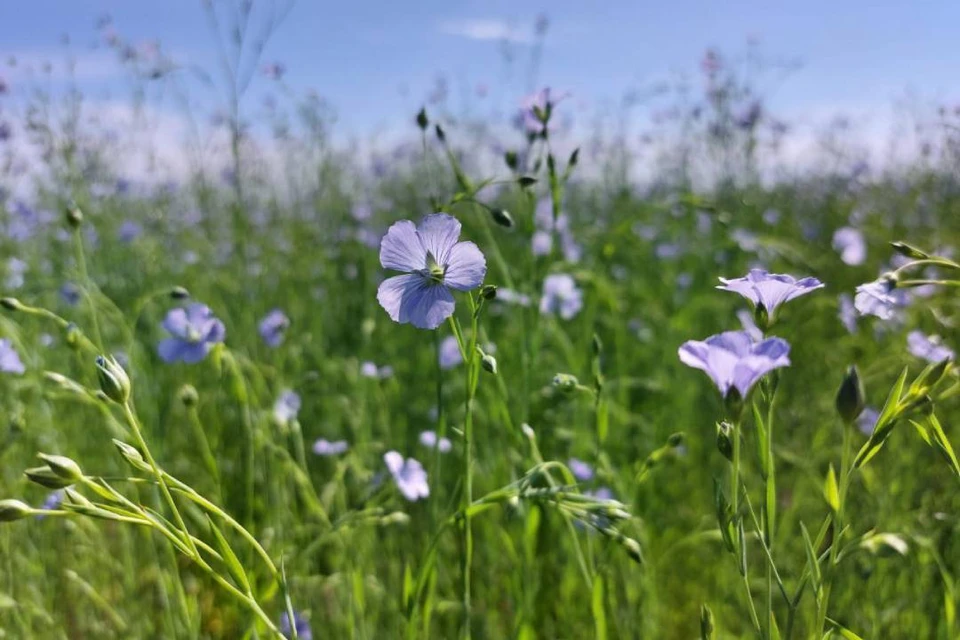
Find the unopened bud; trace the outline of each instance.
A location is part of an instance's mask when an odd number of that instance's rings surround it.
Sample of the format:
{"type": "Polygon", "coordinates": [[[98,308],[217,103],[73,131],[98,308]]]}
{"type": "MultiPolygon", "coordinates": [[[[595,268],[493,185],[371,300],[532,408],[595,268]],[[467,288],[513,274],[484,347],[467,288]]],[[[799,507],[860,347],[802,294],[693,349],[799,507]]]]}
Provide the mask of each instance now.
{"type": "Polygon", "coordinates": [[[564,392],[572,392],[579,384],[578,380],[574,375],[563,373],[559,373],[554,376],[552,383],[554,387],[564,392]]]}
{"type": "Polygon", "coordinates": [[[518,166],[518,154],[514,151],[506,151],[504,154],[504,161],[508,168],[515,171],[518,166]]]}
{"type": "Polygon", "coordinates": [[[701,607],[700,624],[701,636],[701,640],[714,640],[715,636],[715,627],[714,618],[711,610],[705,603],[701,607]]]}
{"type": "Polygon", "coordinates": [[[101,389],[108,398],[119,404],[125,404],[129,398],[131,385],[128,375],[120,364],[111,356],[98,356],[96,360],[98,378],[100,383],[101,389]]]}
{"type": "Polygon", "coordinates": [[[533,428],[528,424],[524,423],[521,427],[522,432],[527,438],[531,440],[535,440],[535,432],[533,428]]]}
{"type": "Polygon", "coordinates": [[[486,300],[492,300],[496,298],[497,292],[497,285],[487,285],[482,286],[480,296],[486,300]]]}
{"type": "Polygon", "coordinates": [[[671,447],[675,448],[682,445],[685,437],[683,432],[679,432],[672,434],[668,437],[667,444],[671,447]]]}
{"type": "Polygon", "coordinates": [[[117,439],[113,439],[113,443],[121,455],[126,461],[132,467],[136,470],[143,471],[152,471],[151,467],[147,464],[139,450],[132,446],[117,439]]]}
{"type": "Polygon", "coordinates": [[[737,436],[733,432],[732,425],[725,421],[717,424],[717,446],[722,455],[728,460],[732,462],[733,454],[733,442],[732,438],[737,436]]]}
{"type": "Polygon", "coordinates": [[[57,455],[52,455],[40,453],[37,457],[47,463],[48,467],[57,475],[73,484],[83,479],[84,475],[78,464],[73,460],[65,456],[57,455]]]}
{"type": "Polygon", "coordinates": [[[853,424],[865,408],[865,392],[856,366],[850,366],[847,371],[836,396],[836,408],[840,416],[846,425],[853,424]]]}
{"type": "Polygon", "coordinates": [[[514,221],[510,213],[504,209],[496,208],[491,208],[489,211],[495,223],[506,228],[512,228],[514,225],[514,221]]]}
{"type": "Polygon", "coordinates": [[[66,209],[66,219],[68,226],[74,229],[79,228],[83,221],[83,214],[79,207],[74,203],[70,203],[66,209]]]}
{"type": "Polygon", "coordinates": [[[198,402],[198,393],[194,386],[187,384],[181,387],[178,393],[179,398],[182,404],[186,407],[194,407],[198,402]]]}
{"type": "Polygon", "coordinates": [[[911,245],[904,242],[891,242],[891,247],[898,253],[908,258],[920,260],[930,258],[929,254],[911,245]]]}
{"type": "Polygon", "coordinates": [[[643,564],[643,557],[641,548],[638,542],[631,538],[623,537],[621,543],[628,554],[633,560],[639,564],[643,564]]]}
{"type": "Polygon", "coordinates": [[[74,349],[79,348],[82,334],[77,324],[70,322],[65,329],[65,341],[68,346],[74,349]]]}
{"type": "Polygon", "coordinates": [[[497,362],[494,356],[488,354],[484,354],[481,358],[481,365],[486,372],[496,375],[498,370],[497,367],[497,362]]]}
{"type": "Polygon", "coordinates": [[[410,515],[400,511],[388,514],[380,519],[380,524],[385,525],[404,525],[408,524],[410,520],[410,515]]]}
{"type": "Polygon", "coordinates": [[[75,483],[63,477],[56,473],[48,466],[26,469],[23,474],[31,481],[44,487],[50,489],[61,489],[75,483]]]}
{"type": "Polygon", "coordinates": [[[11,522],[29,517],[35,512],[30,506],[19,500],[11,499],[0,500],[0,522],[11,522]]]}
{"type": "Polygon", "coordinates": [[[15,298],[11,297],[0,298],[0,306],[7,310],[12,311],[16,311],[21,310],[23,306],[21,302],[15,298]]]}
{"type": "Polygon", "coordinates": [[[425,131],[429,125],[429,121],[426,113],[425,108],[421,108],[418,112],[416,116],[416,122],[421,131],[425,131]]]}
{"type": "Polygon", "coordinates": [[[442,127],[438,123],[435,127],[435,132],[437,137],[441,142],[445,142],[446,138],[445,133],[442,127]]]}
{"type": "Polygon", "coordinates": [[[185,288],[181,286],[174,286],[169,293],[170,298],[178,301],[188,299],[190,296],[189,291],[185,288]]]}

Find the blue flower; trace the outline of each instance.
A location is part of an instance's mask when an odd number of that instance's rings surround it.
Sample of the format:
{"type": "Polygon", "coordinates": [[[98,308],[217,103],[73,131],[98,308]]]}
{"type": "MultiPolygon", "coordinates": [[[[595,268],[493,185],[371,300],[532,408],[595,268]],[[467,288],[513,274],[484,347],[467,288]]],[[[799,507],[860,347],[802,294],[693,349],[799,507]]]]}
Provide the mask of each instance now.
{"type": "Polygon", "coordinates": [[[434,329],[454,313],[454,300],[450,290],[469,291],[481,285],[486,272],[485,257],[473,242],[458,242],[462,225],[454,217],[439,213],[426,216],[418,227],[408,220],[393,223],[381,241],[380,260],[384,268],[405,272],[406,275],[391,277],[380,284],[377,300],[395,322],[410,323],[419,328],[434,329]]]}
{"type": "Polygon", "coordinates": [[[67,282],[61,286],[59,293],[62,300],[67,304],[71,306],[76,306],[79,302],[81,298],[81,290],[77,285],[71,282],[67,282]]]}
{"type": "Polygon", "coordinates": [[[856,289],[854,304],[857,311],[862,315],[873,315],[887,321],[892,318],[898,309],[903,303],[903,298],[893,294],[895,287],[895,281],[885,278],[876,281],[860,285],[856,289]]]}
{"type": "Polygon", "coordinates": [[[771,318],[775,315],[777,308],[784,303],[811,292],[824,286],[817,278],[808,277],[798,280],[792,276],[781,274],[772,274],[762,269],[751,269],[747,276],[733,279],[720,278],[721,285],[717,289],[735,292],[752,302],[756,306],[761,304],[771,318]]]}
{"type": "Polygon", "coordinates": [[[914,330],[909,333],[907,337],[908,349],[911,354],[932,363],[938,363],[944,360],[951,360],[955,359],[955,352],[943,344],[942,339],[938,336],[928,336],[919,330],[914,330]]]}
{"type": "Polygon", "coordinates": [[[16,351],[14,350],[10,341],[6,339],[0,339],[0,372],[18,374],[23,374],[25,371],[25,367],[16,351]]]}
{"type": "Polygon", "coordinates": [[[426,472],[418,461],[412,458],[404,459],[402,455],[396,451],[388,451],[384,456],[384,461],[398,488],[407,500],[416,501],[429,496],[429,489],[426,472]]]}
{"type": "Polygon", "coordinates": [[[857,312],[850,294],[841,294],[839,297],[839,318],[846,329],[853,335],[857,332],[857,312]]]}
{"type": "Polygon", "coordinates": [[[133,220],[126,220],[120,225],[118,232],[118,236],[121,242],[130,243],[143,233],[143,226],[139,223],[133,220]]]}
{"type": "MultiPolygon", "coordinates": [[[[61,505],[65,496],[65,492],[62,488],[49,493],[40,508],[41,510],[50,511],[58,509],[61,505]]],[[[45,518],[46,514],[37,514],[35,519],[40,520],[45,518]]]]}
{"type": "Polygon", "coordinates": [[[590,481],[594,476],[594,470],[588,463],[576,458],[570,458],[567,465],[574,476],[576,478],[581,481],[590,481]]]}
{"type": "Polygon", "coordinates": [[[852,227],[842,227],[835,232],[832,240],[833,248],[840,253],[841,260],[848,265],[855,266],[863,264],[866,259],[867,251],[867,245],[862,232],[852,227]]]}
{"type": "MultiPolygon", "coordinates": [[[[312,640],[312,631],[308,621],[295,611],[294,614],[293,624],[297,634],[298,640],[312,640]]],[[[281,633],[288,638],[293,638],[291,624],[287,612],[282,612],[280,618],[280,622],[279,626],[281,633]]]]}
{"type": "Polygon", "coordinates": [[[879,412],[875,409],[867,406],[856,420],[856,426],[863,434],[868,436],[872,435],[879,417],[879,412]]]}
{"type": "Polygon", "coordinates": [[[314,442],[312,449],[316,455],[325,456],[330,456],[339,455],[346,452],[349,448],[349,444],[344,440],[329,441],[325,439],[321,438],[314,442]]]}
{"type": "Polygon", "coordinates": [[[574,278],[567,274],[551,274],[545,278],[543,286],[543,295],[541,299],[540,308],[541,313],[558,313],[562,319],[568,320],[576,316],[583,306],[583,293],[576,285],[574,278]]]}
{"type": "Polygon", "coordinates": [[[385,365],[378,368],[376,364],[370,361],[366,361],[362,363],[360,372],[362,376],[375,379],[385,379],[390,378],[393,374],[393,369],[390,365],[385,365]]]}
{"type": "Polygon", "coordinates": [[[262,320],[259,325],[259,333],[266,344],[270,347],[276,348],[282,343],[286,332],[290,325],[290,319],[279,309],[274,309],[267,314],[262,320]]]}
{"type": "Polygon", "coordinates": [[[454,336],[448,336],[443,339],[440,345],[438,357],[439,361],[439,365],[441,369],[446,370],[456,367],[462,362],[462,356],[458,342],[454,336]]]}
{"type": "Polygon", "coordinates": [[[297,418],[301,405],[301,398],[297,393],[288,389],[282,392],[276,402],[273,408],[273,412],[274,416],[279,423],[285,424],[292,420],[297,418]]]}
{"type": "Polygon", "coordinates": [[[745,398],[755,383],[771,370],[789,365],[790,344],[779,338],[769,338],[760,342],[755,342],[746,331],[726,332],[711,337],[704,341],[688,341],[679,348],[680,361],[687,365],[704,371],[714,381],[724,398],[733,387],[745,398]]]}
{"type": "Polygon", "coordinates": [[[419,438],[422,445],[431,449],[437,449],[442,453],[446,453],[450,451],[452,447],[451,441],[445,437],[438,438],[436,432],[429,430],[421,433],[419,438]]]}
{"type": "Polygon", "coordinates": [[[159,357],[168,363],[180,361],[190,364],[194,364],[203,360],[215,344],[223,342],[226,333],[223,323],[213,315],[212,311],[206,305],[195,303],[185,308],[175,308],[168,312],[162,326],[172,337],[162,340],[158,346],[159,357]]]}

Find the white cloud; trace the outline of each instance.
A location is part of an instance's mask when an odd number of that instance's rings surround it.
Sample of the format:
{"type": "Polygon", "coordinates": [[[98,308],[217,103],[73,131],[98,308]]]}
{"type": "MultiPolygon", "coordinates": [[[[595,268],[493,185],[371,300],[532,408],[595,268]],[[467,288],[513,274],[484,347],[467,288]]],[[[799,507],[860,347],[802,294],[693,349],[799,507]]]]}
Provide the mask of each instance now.
{"type": "Polygon", "coordinates": [[[444,21],[439,24],[439,31],[445,34],[480,41],[507,41],[517,43],[526,43],[532,40],[531,34],[523,30],[518,29],[501,20],[491,19],[467,19],[463,20],[452,20],[444,21]]]}

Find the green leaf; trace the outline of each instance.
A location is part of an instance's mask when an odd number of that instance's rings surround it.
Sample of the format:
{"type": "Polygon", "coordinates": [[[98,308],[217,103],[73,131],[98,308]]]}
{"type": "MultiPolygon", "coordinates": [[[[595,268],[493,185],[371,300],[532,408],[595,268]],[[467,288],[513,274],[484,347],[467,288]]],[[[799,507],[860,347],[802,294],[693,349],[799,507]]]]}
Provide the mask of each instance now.
{"type": "Polygon", "coordinates": [[[409,607],[411,595],[413,595],[414,585],[413,577],[411,568],[409,564],[405,564],[402,592],[402,601],[403,607],[406,611],[409,607]]]}
{"type": "Polygon", "coordinates": [[[900,376],[888,395],[882,411],[879,416],[874,430],[869,439],[859,451],[854,463],[855,467],[859,468],[868,462],[871,458],[877,454],[892,431],[900,408],[900,401],[909,369],[905,367],[900,376]]]}
{"type": "Polygon", "coordinates": [[[836,475],[833,467],[831,463],[828,472],[823,489],[824,493],[824,496],[828,504],[835,513],[839,511],[840,503],[840,499],[836,475]]]}
{"type": "Polygon", "coordinates": [[[808,532],[802,520],[800,524],[809,569],[810,567],[811,583],[815,593],[819,593],[821,589],[822,576],[816,552],[814,548],[808,532]]]}
{"type": "Polygon", "coordinates": [[[960,478],[960,464],[941,424],[935,414],[931,414],[927,421],[930,427],[933,439],[936,444],[938,449],[943,455],[956,475],[960,478]]]}
{"type": "Polygon", "coordinates": [[[845,640],[863,640],[863,638],[845,627],[838,622],[828,617],[827,620],[833,626],[835,631],[839,633],[845,640]]]}
{"type": "Polygon", "coordinates": [[[216,542],[224,563],[230,574],[238,584],[247,594],[251,593],[251,589],[248,577],[239,560],[220,530],[209,516],[206,517],[210,528],[214,535],[216,542]]]}

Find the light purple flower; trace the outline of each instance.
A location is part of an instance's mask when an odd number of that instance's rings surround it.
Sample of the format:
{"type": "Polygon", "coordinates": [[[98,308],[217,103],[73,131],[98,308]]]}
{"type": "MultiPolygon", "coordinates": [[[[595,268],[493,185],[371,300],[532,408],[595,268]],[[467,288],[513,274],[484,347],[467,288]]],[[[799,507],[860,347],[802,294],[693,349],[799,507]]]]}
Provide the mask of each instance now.
{"type": "Polygon", "coordinates": [[[121,242],[130,243],[143,233],[143,228],[141,224],[133,220],[126,220],[120,225],[118,232],[118,236],[121,242]]]}
{"type": "Polygon", "coordinates": [[[301,405],[301,398],[297,393],[288,389],[282,392],[275,403],[273,409],[274,416],[279,423],[285,424],[297,418],[301,405]]]}
{"type": "Polygon", "coordinates": [[[279,309],[272,309],[262,320],[259,325],[259,332],[264,342],[270,347],[276,348],[282,343],[286,332],[290,325],[290,319],[279,309]]]}
{"type": "Polygon", "coordinates": [[[849,294],[844,293],[839,296],[839,318],[846,329],[852,334],[857,333],[857,321],[858,315],[853,300],[849,294]]]}
{"type": "Polygon", "coordinates": [[[178,361],[193,364],[203,360],[215,344],[222,343],[225,338],[225,327],[221,321],[215,317],[208,306],[195,302],[186,308],[176,308],[169,311],[162,325],[165,330],[173,336],[163,340],[158,345],[159,356],[166,362],[170,363],[178,361]]]}
{"type": "Polygon", "coordinates": [[[833,248],[840,253],[841,260],[845,263],[852,266],[857,266],[863,264],[866,259],[867,251],[867,245],[862,232],[852,227],[843,227],[835,231],[832,242],[833,248]]]}
{"type": "Polygon", "coordinates": [[[909,333],[907,337],[908,350],[914,356],[928,361],[932,363],[938,363],[944,360],[955,360],[955,352],[951,349],[943,344],[942,339],[938,336],[928,336],[918,330],[914,330],[909,333]]]}
{"type": "Polygon", "coordinates": [[[349,445],[346,440],[339,440],[331,441],[321,438],[314,442],[312,449],[316,455],[325,456],[333,456],[343,454],[349,449],[349,445]]]}
{"type": "Polygon", "coordinates": [[[876,281],[859,285],[856,289],[854,304],[857,311],[862,315],[873,315],[887,321],[892,318],[903,300],[894,295],[895,283],[887,278],[876,281]]]}
{"type": "Polygon", "coordinates": [[[366,361],[361,364],[361,375],[368,378],[377,379],[387,379],[393,375],[393,369],[390,365],[385,365],[378,368],[376,364],[370,361],[366,361]]]}
{"type": "Polygon", "coordinates": [[[427,481],[427,474],[420,462],[412,458],[404,459],[402,455],[396,451],[388,451],[384,456],[384,461],[398,488],[407,500],[416,501],[429,496],[429,487],[427,481]]]}
{"type": "Polygon", "coordinates": [[[442,341],[439,348],[439,365],[441,369],[446,370],[451,369],[457,366],[463,361],[458,342],[454,336],[447,336],[442,341]]]}
{"type": "Polygon", "coordinates": [[[688,341],[679,348],[680,361],[687,365],[704,371],[714,381],[724,398],[733,387],[745,398],[755,383],[768,372],[790,364],[789,355],[790,345],[781,338],[769,338],[760,342],[754,342],[747,332],[726,332],[712,336],[704,341],[688,341]]]}
{"type": "Polygon", "coordinates": [[[570,458],[567,465],[574,476],[576,478],[581,481],[590,481],[594,476],[594,470],[589,464],[577,458],[570,458]]]}
{"type": "Polygon", "coordinates": [[[442,453],[446,453],[450,451],[452,447],[451,441],[445,437],[438,438],[436,432],[429,430],[421,433],[419,438],[422,445],[431,449],[437,449],[442,453]]]}
{"type": "Polygon", "coordinates": [[[717,288],[721,290],[736,292],[756,305],[762,305],[771,318],[775,315],[777,308],[784,303],[811,292],[824,286],[817,278],[808,277],[798,280],[792,276],[781,274],[771,274],[762,269],[751,269],[747,276],[734,279],[720,278],[721,284],[717,288]]]}
{"type": "Polygon", "coordinates": [[[14,349],[10,341],[6,339],[0,339],[0,372],[18,374],[23,374],[25,371],[25,367],[16,351],[14,349]]]}
{"type": "Polygon", "coordinates": [[[79,302],[81,298],[81,290],[75,283],[67,282],[62,285],[59,291],[61,299],[67,304],[71,306],[76,306],[79,302]]]}
{"type": "Polygon", "coordinates": [[[856,424],[857,428],[865,435],[870,436],[874,430],[879,417],[879,412],[875,409],[870,407],[866,407],[857,419],[856,424]]]}
{"type": "Polygon", "coordinates": [[[498,288],[495,300],[510,304],[516,304],[527,308],[531,302],[530,296],[527,295],[508,288],[498,288]]]}
{"type": "Polygon", "coordinates": [[[531,246],[532,253],[536,256],[540,257],[549,255],[551,253],[553,243],[550,231],[538,230],[532,235],[531,246]]]}
{"type": "Polygon", "coordinates": [[[742,325],[743,331],[747,332],[754,341],[761,341],[764,337],[764,333],[756,324],[753,313],[746,309],[739,309],[736,314],[738,319],[742,325]]]}
{"type": "Polygon", "coordinates": [[[485,257],[473,242],[458,242],[461,226],[458,220],[446,214],[438,213],[426,216],[418,227],[406,220],[393,224],[381,241],[380,260],[384,268],[406,272],[406,275],[392,277],[381,283],[378,292],[378,300],[394,322],[410,323],[419,328],[434,329],[454,313],[454,299],[449,289],[469,291],[481,285],[486,273],[485,257]]]}
{"type": "MultiPolygon", "coordinates": [[[[66,492],[62,489],[51,491],[48,495],[40,507],[41,510],[50,511],[58,509],[62,504],[66,492]]],[[[45,518],[46,514],[38,514],[34,517],[38,520],[41,520],[45,518]]]]}
{"type": "Polygon", "coordinates": [[[583,306],[583,293],[576,285],[574,278],[568,274],[551,274],[545,278],[543,286],[543,294],[540,304],[540,313],[558,313],[562,319],[568,320],[576,316],[583,306]]]}
{"type": "MultiPolygon", "coordinates": [[[[312,640],[312,631],[308,621],[294,610],[293,623],[297,636],[298,640],[312,640]]],[[[292,629],[287,611],[280,614],[279,630],[287,638],[293,638],[292,629]]]]}

